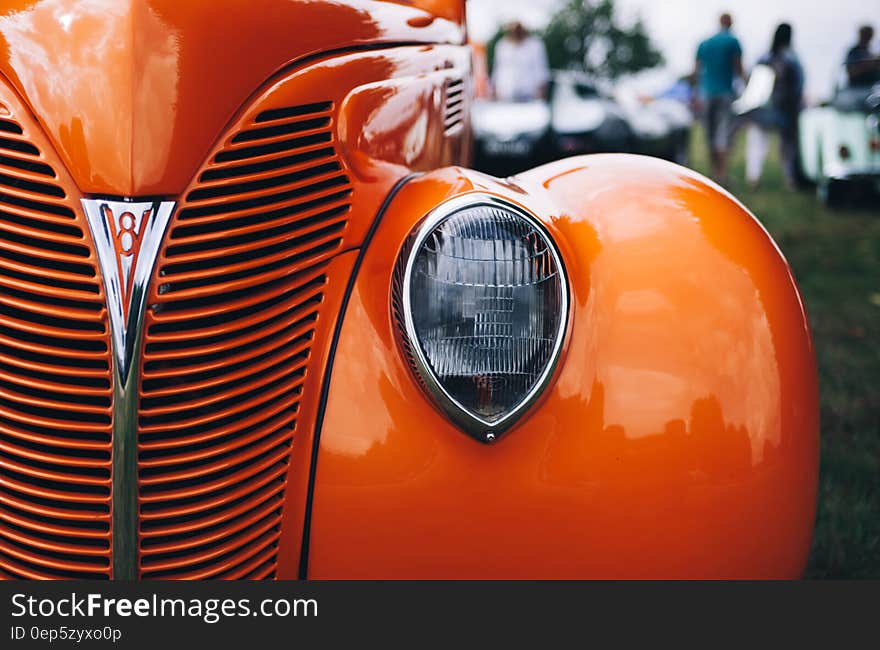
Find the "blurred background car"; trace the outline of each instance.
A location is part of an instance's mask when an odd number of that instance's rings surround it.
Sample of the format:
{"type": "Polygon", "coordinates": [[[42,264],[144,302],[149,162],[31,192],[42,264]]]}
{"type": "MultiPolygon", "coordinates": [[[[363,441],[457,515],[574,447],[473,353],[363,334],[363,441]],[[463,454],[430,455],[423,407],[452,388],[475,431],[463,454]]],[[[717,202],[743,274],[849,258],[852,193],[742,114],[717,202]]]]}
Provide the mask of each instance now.
{"type": "Polygon", "coordinates": [[[655,95],[635,92],[632,88],[616,89],[579,71],[557,71],[552,74],[547,101],[539,100],[520,102],[480,99],[475,102],[472,119],[475,143],[475,168],[494,174],[511,174],[560,157],[593,153],[638,153],[662,158],[681,164],[687,164],[690,131],[693,123],[693,116],[686,103],[672,93],[665,92],[655,95]]]}
{"type": "Polygon", "coordinates": [[[474,164],[477,169],[500,176],[512,174],[550,160],[552,147],[550,143],[551,109],[547,102],[539,99],[525,102],[479,100],[474,101],[472,109],[472,125],[474,140],[474,164]]]}
{"type": "Polygon", "coordinates": [[[828,205],[835,205],[864,193],[880,193],[880,82],[871,86],[851,85],[842,74],[831,101],[802,112],[800,119],[800,151],[802,170],[805,176],[816,184],[819,198],[828,205]]]}
{"type": "Polygon", "coordinates": [[[586,74],[570,71],[554,73],[550,91],[551,113],[551,140],[556,157],[592,153],[631,152],[633,148],[633,130],[621,106],[609,95],[601,92],[586,74]]]}
{"type": "Polygon", "coordinates": [[[624,100],[622,93],[618,93],[618,100],[623,107],[633,133],[633,152],[658,157],[687,166],[691,129],[693,125],[693,115],[686,103],[669,96],[638,96],[635,102],[624,100]]]}

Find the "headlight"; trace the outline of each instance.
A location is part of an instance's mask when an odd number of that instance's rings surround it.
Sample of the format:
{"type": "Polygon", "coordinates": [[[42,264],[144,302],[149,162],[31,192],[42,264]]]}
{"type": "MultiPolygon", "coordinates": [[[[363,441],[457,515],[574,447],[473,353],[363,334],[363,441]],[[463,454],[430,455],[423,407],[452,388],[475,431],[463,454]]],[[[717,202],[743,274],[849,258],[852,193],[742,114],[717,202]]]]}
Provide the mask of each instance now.
{"type": "Polygon", "coordinates": [[[398,262],[394,292],[394,307],[405,352],[427,392],[462,429],[479,440],[490,443],[514,422],[545,388],[559,355],[568,317],[568,290],[559,254],[547,233],[534,217],[512,204],[486,195],[468,195],[439,206],[415,229],[398,262]]]}

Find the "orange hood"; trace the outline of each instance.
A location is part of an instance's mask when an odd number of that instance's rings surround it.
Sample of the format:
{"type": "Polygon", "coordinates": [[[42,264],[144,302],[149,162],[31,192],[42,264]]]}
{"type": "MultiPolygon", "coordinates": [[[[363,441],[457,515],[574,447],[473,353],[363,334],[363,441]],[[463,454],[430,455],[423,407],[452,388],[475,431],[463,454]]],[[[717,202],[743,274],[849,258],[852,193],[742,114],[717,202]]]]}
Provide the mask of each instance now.
{"type": "Polygon", "coordinates": [[[142,0],[7,0],[0,12],[0,73],[30,106],[83,193],[129,196],[173,195],[182,191],[227,123],[252,94],[274,73],[293,63],[322,52],[387,43],[463,42],[463,26],[447,20],[433,19],[423,10],[375,0],[332,1],[322,0],[142,0]]]}

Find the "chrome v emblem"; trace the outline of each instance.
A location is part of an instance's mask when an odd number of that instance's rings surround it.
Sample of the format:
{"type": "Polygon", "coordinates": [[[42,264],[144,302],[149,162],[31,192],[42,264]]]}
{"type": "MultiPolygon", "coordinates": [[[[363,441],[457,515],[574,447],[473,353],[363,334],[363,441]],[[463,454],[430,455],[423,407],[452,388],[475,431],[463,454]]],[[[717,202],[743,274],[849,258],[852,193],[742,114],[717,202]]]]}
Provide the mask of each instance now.
{"type": "Polygon", "coordinates": [[[160,245],[175,205],[174,201],[154,202],[134,202],[97,199],[81,199],[96,246],[104,283],[113,339],[114,354],[118,373],[124,385],[127,381],[138,338],[135,334],[142,320],[148,286],[160,245]]]}
{"type": "Polygon", "coordinates": [[[140,348],[149,285],[160,246],[175,206],[173,201],[147,202],[83,199],[82,203],[96,247],[104,285],[111,330],[114,361],[114,378],[112,456],[112,573],[115,580],[135,579],[137,575],[138,542],[137,463],[137,418],[140,348]]]}

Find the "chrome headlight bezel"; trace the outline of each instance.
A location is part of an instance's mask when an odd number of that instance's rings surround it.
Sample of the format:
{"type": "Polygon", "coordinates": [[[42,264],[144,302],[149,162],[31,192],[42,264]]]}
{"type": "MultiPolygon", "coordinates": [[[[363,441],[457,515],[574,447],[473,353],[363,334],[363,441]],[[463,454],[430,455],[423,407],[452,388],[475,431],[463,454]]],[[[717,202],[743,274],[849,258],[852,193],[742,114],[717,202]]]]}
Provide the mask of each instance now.
{"type": "Polygon", "coordinates": [[[398,327],[398,338],[412,371],[422,388],[456,425],[472,437],[482,442],[491,443],[517,422],[542,394],[553,378],[560,358],[569,322],[569,283],[562,257],[554,239],[541,221],[522,207],[495,195],[484,193],[470,193],[449,200],[437,206],[414,227],[403,247],[397,260],[392,291],[392,308],[398,327]],[[548,362],[536,382],[515,406],[497,420],[488,421],[471,412],[450,393],[435,374],[422,348],[414,320],[411,299],[413,271],[417,257],[426,241],[442,223],[461,212],[481,206],[502,209],[522,220],[538,234],[546,245],[558,272],[560,285],[559,322],[548,362]]]}

